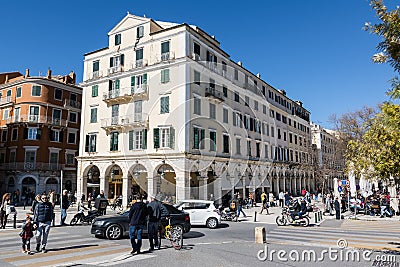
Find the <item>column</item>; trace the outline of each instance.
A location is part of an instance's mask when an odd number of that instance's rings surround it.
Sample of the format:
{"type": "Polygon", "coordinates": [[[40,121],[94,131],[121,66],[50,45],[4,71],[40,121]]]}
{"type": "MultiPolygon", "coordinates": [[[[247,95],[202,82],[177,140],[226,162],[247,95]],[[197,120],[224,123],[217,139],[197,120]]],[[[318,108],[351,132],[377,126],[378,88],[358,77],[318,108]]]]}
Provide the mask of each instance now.
{"type": "Polygon", "coordinates": [[[242,196],[244,200],[246,197],[246,176],[242,176],[242,185],[243,183],[242,196]]]}
{"type": "Polygon", "coordinates": [[[123,207],[127,207],[128,205],[128,198],[131,194],[131,189],[130,191],[131,185],[130,186],[131,182],[132,181],[128,181],[131,180],[127,177],[122,177],[122,197],[123,195],[122,203],[123,207]]]}
{"type": "Polygon", "coordinates": [[[297,190],[297,177],[295,176],[293,177],[294,181],[294,192],[292,193],[296,194],[297,190]]]}
{"type": "Polygon", "coordinates": [[[199,199],[203,200],[207,200],[208,192],[207,183],[208,177],[199,177],[199,199]]]}
{"type": "Polygon", "coordinates": [[[288,191],[286,187],[286,180],[285,176],[282,177],[283,183],[283,191],[288,191]]]}
{"type": "Polygon", "coordinates": [[[218,205],[222,204],[222,177],[218,176],[216,177],[219,177],[215,180],[214,185],[214,198],[217,202],[218,205]]]}
{"type": "Polygon", "coordinates": [[[289,181],[289,185],[288,192],[292,193],[293,191],[293,178],[290,176],[288,177],[289,181]]]}
{"type": "Polygon", "coordinates": [[[275,196],[278,196],[280,192],[280,190],[279,179],[277,175],[276,178],[276,184],[275,182],[276,186],[276,189],[275,196]]]}
{"type": "Polygon", "coordinates": [[[104,177],[100,177],[100,186],[99,190],[101,191],[97,192],[98,194],[103,190],[106,197],[107,199],[108,197],[108,188],[109,186],[108,179],[104,177]]]}
{"type": "Polygon", "coordinates": [[[189,199],[190,195],[190,191],[189,180],[190,178],[188,173],[186,172],[176,172],[176,202],[181,201],[179,200],[189,199]]]}
{"type": "Polygon", "coordinates": [[[231,199],[235,199],[234,198],[235,191],[234,193],[235,185],[235,177],[231,176],[230,179],[232,189],[231,190],[231,199]]]}
{"type": "Polygon", "coordinates": [[[148,195],[157,195],[158,191],[157,193],[157,179],[153,177],[148,176],[147,179],[147,191],[148,195]]]}
{"type": "Polygon", "coordinates": [[[334,196],[337,197],[339,197],[338,184],[338,179],[336,178],[333,179],[334,183],[333,188],[334,192],[334,196]]]}

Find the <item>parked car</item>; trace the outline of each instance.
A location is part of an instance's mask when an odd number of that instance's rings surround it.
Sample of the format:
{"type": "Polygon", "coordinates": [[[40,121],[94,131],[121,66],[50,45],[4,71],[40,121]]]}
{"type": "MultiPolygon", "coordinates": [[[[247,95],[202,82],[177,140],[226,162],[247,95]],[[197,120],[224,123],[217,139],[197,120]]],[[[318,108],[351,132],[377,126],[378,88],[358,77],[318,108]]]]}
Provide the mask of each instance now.
{"type": "MultiPolygon", "coordinates": [[[[97,237],[105,237],[109,239],[119,239],[125,236],[129,236],[129,210],[121,214],[107,215],[96,218],[93,223],[91,229],[91,234],[93,234],[97,237]]],[[[170,214],[171,222],[170,222],[172,226],[182,227],[181,228],[184,234],[190,231],[191,227],[189,214],[178,209],[168,204],[162,204],[166,207],[170,214]]],[[[147,234],[147,225],[142,233],[147,234]]]]}
{"type": "Polygon", "coordinates": [[[215,206],[213,201],[201,200],[182,200],[174,206],[178,209],[183,210],[190,214],[190,220],[192,225],[197,225],[206,226],[212,229],[217,228],[221,221],[221,216],[218,211],[218,210],[215,206]]]}

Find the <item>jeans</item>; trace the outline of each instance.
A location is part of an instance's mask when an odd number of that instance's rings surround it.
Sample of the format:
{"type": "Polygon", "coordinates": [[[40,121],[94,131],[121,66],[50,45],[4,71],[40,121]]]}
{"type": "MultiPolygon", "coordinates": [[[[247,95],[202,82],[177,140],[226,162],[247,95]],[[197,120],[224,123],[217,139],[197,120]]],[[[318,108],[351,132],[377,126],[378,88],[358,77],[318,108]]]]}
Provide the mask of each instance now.
{"type": "Polygon", "coordinates": [[[159,222],[148,222],[148,236],[150,244],[150,248],[153,249],[155,248],[153,247],[157,247],[159,246],[158,241],[158,230],[159,222]]]}
{"type": "Polygon", "coordinates": [[[6,216],[6,211],[5,211],[1,209],[0,212],[0,228],[6,229],[5,228],[7,222],[8,216],[7,214],[6,216]]]}
{"type": "Polygon", "coordinates": [[[48,236],[50,229],[51,222],[49,221],[47,222],[39,222],[39,224],[36,233],[36,242],[37,246],[40,246],[40,244],[42,248],[46,248],[45,247],[47,243],[48,236]]]}
{"type": "Polygon", "coordinates": [[[134,226],[130,226],[129,231],[129,233],[131,244],[133,251],[138,252],[140,251],[142,244],[142,233],[144,226],[142,225],[138,225],[134,226]],[[137,243],[136,241],[137,238],[137,243]]]}
{"type": "Polygon", "coordinates": [[[242,206],[238,206],[237,212],[237,216],[238,218],[241,212],[245,218],[246,217],[247,217],[242,208],[242,206]]]}
{"type": "Polygon", "coordinates": [[[65,224],[65,220],[67,216],[67,209],[61,209],[61,225],[65,224]]]}

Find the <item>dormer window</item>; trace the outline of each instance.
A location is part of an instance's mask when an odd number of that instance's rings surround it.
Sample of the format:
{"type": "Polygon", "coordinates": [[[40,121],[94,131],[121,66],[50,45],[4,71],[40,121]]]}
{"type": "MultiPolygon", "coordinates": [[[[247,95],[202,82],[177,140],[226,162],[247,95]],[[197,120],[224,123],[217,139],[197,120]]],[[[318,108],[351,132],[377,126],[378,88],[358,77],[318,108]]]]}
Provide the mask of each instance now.
{"type": "Polygon", "coordinates": [[[121,43],[121,34],[116,34],[115,37],[115,45],[120,45],[121,43]]]}

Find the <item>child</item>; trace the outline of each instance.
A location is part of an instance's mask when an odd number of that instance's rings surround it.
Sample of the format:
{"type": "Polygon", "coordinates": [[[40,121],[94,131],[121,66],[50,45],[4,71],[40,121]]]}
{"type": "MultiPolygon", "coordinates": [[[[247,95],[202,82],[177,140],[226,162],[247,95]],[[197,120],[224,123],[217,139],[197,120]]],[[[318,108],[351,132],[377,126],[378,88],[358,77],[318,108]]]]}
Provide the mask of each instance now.
{"type": "Polygon", "coordinates": [[[21,235],[22,239],[22,252],[30,255],[31,254],[30,247],[30,240],[33,236],[33,232],[35,227],[30,216],[27,216],[26,221],[23,225],[22,227],[22,231],[23,231],[21,235]]]}

